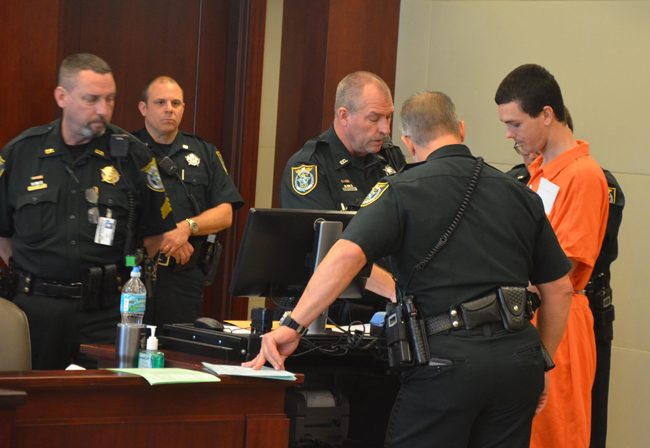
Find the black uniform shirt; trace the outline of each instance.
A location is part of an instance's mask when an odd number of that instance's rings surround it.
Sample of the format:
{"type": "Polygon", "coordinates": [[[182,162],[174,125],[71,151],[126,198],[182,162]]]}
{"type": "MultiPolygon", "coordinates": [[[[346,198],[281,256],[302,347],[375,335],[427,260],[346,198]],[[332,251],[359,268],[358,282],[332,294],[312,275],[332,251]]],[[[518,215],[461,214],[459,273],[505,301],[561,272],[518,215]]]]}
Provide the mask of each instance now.
{"type": "Polygon", "coordinates": [[[386,178],[376,185],[344,232],[343,238],[358,243],[370,261],[391,254],[391,264],[400,289],[406,293],[415,295],[424,316],[432,316],[447,311],[450,307],[484,294],[504,285],[527,286],[529,280],[534,284],[556,280],[569,271],[570,264],[563,252],[545,215],[542,203],[536,193],[492,167],[485,165],[476,188],[463,217],[446,245],[423,271],[414,274],[405,292],[409,276],[414,265],[421,261],[448,228],[466,192],[476,162],[466,145],[449,145],[434,151],[425,162],[407,166],[402,173],[386,178]]]}
{"type": "Polygon", "coordinates": [[[316,139],[310,140],[296,153],[289,159],[283,174],[280,193],[282,207],[290,208],[330,210],[357,210],[372,187],[381,178],[399,171],[405,164],[404,156],[398,147],[383,148],[378,154],[369,154],[364,157],[353,157],[347,150],[331,126],[316,139]]]}
{"type": "Polygon", "coordinates": [[[104,135],[73,151],[66,146],[61,137],[60,119],[47,125],[29,129],[8,144],[3,151],[0,172],[0,236],[12,238],[13,258],[18,268],[40,278],[64,282],[77,282],[83,280],[89,267],[111,264],[124,265],[124,260],[129,204],[129,190],[132,197],[134,231],[141,237],[161,234],[175,227],[170,205],[151,153],[143,144],[132,137],[128,138],[128,156],[119,160],[110,155],[110,134],[124,132],[111,124],[104,135]],[[110,214],[115,221],[116,229],[112,246],[94,243],[96,224],[89,222],[89,212],[96,204],[100,216],[105,217],[110,214]],[[98,193],[97,204],[90,203],[86,196],[86,190],[95,188],[98,193]]]}
{"type": "Polygon", "coordinates": [[[530,179],[530,174],[525,164],[522,163],[512,167],[506,174],[516,179],[523,184],[526,185],[530,179]]]}
{"type": "Polygon", "coordinates": [[[168,150],[155,142],[145,128],[133,133],[151,148],[159,164],[162,158],[168,156],[175,164],[177,168],[177,175],[169,174],[161,165],[160,172],[174,211],[174,216],[177,222],[190,217],[195,216],[208,209],[223,203],[232,203],[233,209],[237,209],[243,205],[243,200],[227,171],[220,153],[212,144],[196,136],[183,132],[179,132],[168,150]],[[196,201],[197,211],[188,196],[182,182],[196,201]]]}

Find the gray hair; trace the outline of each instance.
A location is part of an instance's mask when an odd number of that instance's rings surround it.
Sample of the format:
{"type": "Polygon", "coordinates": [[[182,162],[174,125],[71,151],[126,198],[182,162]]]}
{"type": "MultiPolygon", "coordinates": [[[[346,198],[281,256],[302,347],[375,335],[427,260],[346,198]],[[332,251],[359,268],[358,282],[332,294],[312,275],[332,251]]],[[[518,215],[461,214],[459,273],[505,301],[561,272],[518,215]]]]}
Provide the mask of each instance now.
{"type": "Polygon", "coordinates": [[[419,145],[425,145],[430,141],[444,134],[451,134],[460,137],[460,128],[459,121],[454,104],[448,96],[441,92],[425,91],[411,96],[403,104],[400,116],[401,120],[400,127],[401,134],[409,137],[419,145]]]}
{"type": "Polygon", "coordinates": [[[339,83],[337,87],[336,92],[334,111],[336,113],[340,107],[345,107],[353,113],[357,110],[359,100],[363,94],[363,90],[366,85],[374,83],[383,91],[392,98],[390,90],[384,80],[377,75],[373,73],[365,71],[356,71],[345,76],[339,83]]]}

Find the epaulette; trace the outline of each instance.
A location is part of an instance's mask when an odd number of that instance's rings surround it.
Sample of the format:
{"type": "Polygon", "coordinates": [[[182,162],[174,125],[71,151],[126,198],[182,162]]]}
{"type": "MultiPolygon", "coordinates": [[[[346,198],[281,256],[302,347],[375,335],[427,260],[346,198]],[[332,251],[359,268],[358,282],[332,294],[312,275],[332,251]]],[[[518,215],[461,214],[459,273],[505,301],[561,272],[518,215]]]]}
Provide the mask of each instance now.
{"type": "Polygon", "coordinates": [[[421,161],[423,162],[418,162],[408,163],[402,168],[401,172],[403,172],[418,166],[423,164],[427,161],[421,161]]]}
{"type": "Polygon", "coordinates": [[[329,147],[328,142],[319,137],[320,138],[311,139],[306,142],[302,147],[301,151],[306,158],[311,157],[315,152],[317,148],[326,146],[329,147]]]}
{"type": "Polygon", "coordinates": [[[214,146],[218,151],[219,148],[208,140],[198,135],[183,131],[179,130],[179,134],[181,134],[185,137],[192,139],[198,140],[200,144],[201,143],[204,144],[209,151],[210,151],[210,146],[214,146]]]}
{"type": "Polygon", "coordinates": [[[9,146],[30,137],[43,135],[49,133],[53,129],[57,122],[57,120],[49,123],[45,125],[38,126],[30,128],[26,130],[10,141],[6,146],[9,146]]]}

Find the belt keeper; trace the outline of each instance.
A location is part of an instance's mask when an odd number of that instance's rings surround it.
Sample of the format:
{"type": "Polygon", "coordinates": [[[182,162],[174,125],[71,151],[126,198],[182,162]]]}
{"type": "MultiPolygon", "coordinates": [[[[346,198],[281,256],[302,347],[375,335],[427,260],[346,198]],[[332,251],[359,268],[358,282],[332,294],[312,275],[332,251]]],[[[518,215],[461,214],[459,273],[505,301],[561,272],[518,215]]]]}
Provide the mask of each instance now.
{"type": "Polygon", "coordinates": [[[460,326],[460,322],[458,318],[458,310],[455,308],[451,308],[451,309],[449,313],[450,318],[453,328],[457,328],[460,326]]]}
{"type": "Polygon", "coordinates": [[[31,295],[32,290],[31,288],[31,284],[32,278],[31,280],[31,275],[25,275],[24,277],[24,281],[23,290],[25,294],[30,295],[31,295]]]}

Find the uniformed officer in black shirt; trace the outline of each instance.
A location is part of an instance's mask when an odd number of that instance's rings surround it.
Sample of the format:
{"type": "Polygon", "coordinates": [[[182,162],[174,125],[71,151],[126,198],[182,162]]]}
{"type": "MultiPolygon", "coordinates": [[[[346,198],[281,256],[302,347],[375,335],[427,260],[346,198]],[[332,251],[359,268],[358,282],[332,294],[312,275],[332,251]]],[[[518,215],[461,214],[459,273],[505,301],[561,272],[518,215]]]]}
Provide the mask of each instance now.
{"type": "Polygon", "coordinates": [[[213,145],[198,137],[179,130],[185,106],[182,87],[173,79],[166,76],[160,76],[147,83],[143,91],[143,97],[138,106],[144,118],[145,128],[133,133],[152,149],[160,168],[164,185],[174,210],[176,229],[166,233],[160,245],[161,253],[157,258],[156,279],[153,297],[148,301],[146,319],[157,325],[174,322],[192,322],[202,314],[203,290],[207,275],[214,275],[213,267],[218,261],[216,233],[231,227],[233,210],[242,206],[243,200],[229,176],[220,153],[213,145]]]}
{"type": "Polygon", "coordinates": [[[129,278],[124,255],[133,254],[144,238],[154,247],[159,236],[174,227],[170,204],[151,153],[141,142],[110,123],[117,89],[111,70],[105,61],[92,54],[75,54],[62,61],[54,97],[62,112],[62,118],[47,125],[29,129],[10,142],[2,153],[0,173],[0,237],[11,238],[12,260],[18,273],[16,302],[25,312],[29,321],[34,369],[59,369],[68,366],[80,343],[113,343],[119,318],[119,288],[129,278]]]}
{"type": "Polygon", "coordinates": [[[297,346],[303,325],[308,325],[368,261],[390,255],[399,295],[413,295],[426,322],[431,361],[427,364],[412,367],[402,374],[401,384],[387,433],[387,447],[528,447],[533,416],[544,404],[544,364],[540,340],[553,354],[562,337],[572,296],[572,286],[567,276],[570,266],[545,215],[541,201],[533,192],[492,167],[484,166],[469,202],[463,201],[478,163],[463,143],[464,127],[457,117],[452,101],[442,93],[426,92],[407,99],[401,111],[403,142],[418,163],[407,167],[402,173],[383,179],[372,190],[338,242],[319,266],[295,309],[277,330],[266,334],[259,357],[245,365],[260,368],[267,360],[276,368],[282,368],[285,359],[297,346]],[[509,285],[524,289],[530,282],[536,285],[541,297],[538,330],[527,321],[519,331],[507,331],[499,314],[489,313],[483,324],[469,330],[467,317],[477,315],[460,310],[460,304],[480,312],[494,307],[498,288],[509,285]],[[447,243],[420,272],[413,269],[447,232],[462,203],[466,203],[464,211],[447,243]],[[470,307],[478,297],[487,300],[484,308],[470,307]],[[432,332],[429,322],[438,323],[432,332]]]}
{"type": "MultiPolygon", "coordinates": [[[[592,389],[592,403],[590,448],[602,448],[606,446],[609,382],[611,366],[611,346],[613,338],[614,305],[612,303],[611,275],[610,266],[617,257],[618,253],[618,244],[617,239],[625,203],[625,198],[622,190],[616,178],[610,171],[602,169],[608,185],[609,197],[609,209],[608,220],[602,245],[586,290],[594,320],[594,327],[596,351],[596,372],[592,389]]],[[[515,145],[515,151],[522,156],[524,163],[515,166],[506,173],[525,185],[529,182],[530,176],[527,167],[539,154],[535,153],[522,153],[520,148],[515,145]]],[[[573,122],[569,111],[565,106],[565,113],[566,125],[573,131],[573,122]]]]}
{"type": "Polygon", "coordinates": [[[317,138],[307,141],[303,147],[288,160],[283,176],[280,194],[282,208],[331,210],[357,210],[365,197],[376,182],[384,176],[395,174],[405,165],[405,159],[400,149],[389,142],[392,115],[394,110],[390,89],[380,77],[370,72],[360,71],[347,75],[337,86],[333,125],[317,138]]]}

